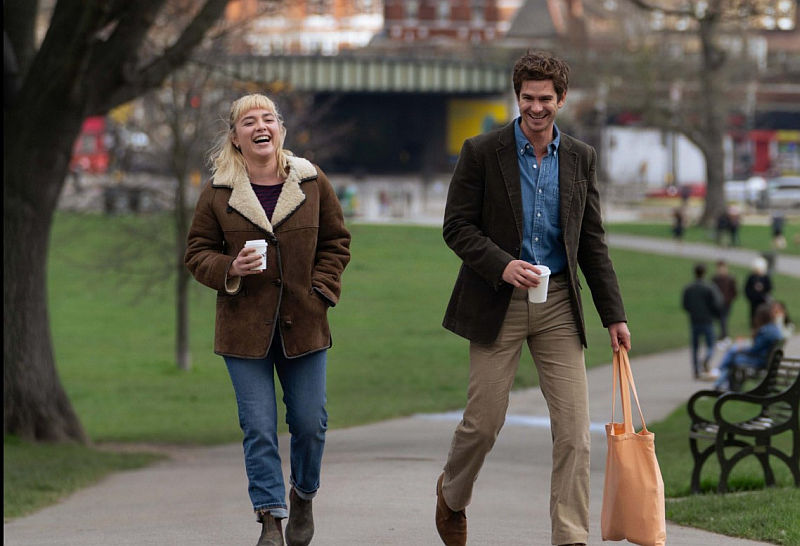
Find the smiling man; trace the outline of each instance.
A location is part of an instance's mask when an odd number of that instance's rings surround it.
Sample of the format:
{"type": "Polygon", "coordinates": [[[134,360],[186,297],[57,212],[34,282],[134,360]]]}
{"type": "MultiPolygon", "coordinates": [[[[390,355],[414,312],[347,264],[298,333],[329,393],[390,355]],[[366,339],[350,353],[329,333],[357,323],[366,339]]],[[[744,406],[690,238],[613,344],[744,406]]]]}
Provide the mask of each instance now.
{"type": "Polygon", "coordinates": [[[513,68],[513,83],[521,116],[505,127],[465,141],[448,192],[443,231],[445,242],[463,261],[444,320],[445,327],[469,340],[470,366],[467,406],[454,435],[445,468],[437,483],[436,526],[442,541],[449,546],[464,546],[467,536],[466,510],[479,471],[502,426],[523,343],[528,343],[550,413],[553,447],[550,506],[553,544],[587,544],[588,528],[590,443],[587,384],[584,360],[586,337],[579,292],[578,267],[583,271],[596,308],[609,333],[612,349],[630,348],[630,337],[619,287],[604,239],[596,177],[596,150],[559,131],[554,119],[566,100],[569,69],[565,62],[547,54],[529,53],[520,58],[513,68]],[[543,265],[551,270],[545,303],[528,302],[528,289],[539,285],[543,265]]]}

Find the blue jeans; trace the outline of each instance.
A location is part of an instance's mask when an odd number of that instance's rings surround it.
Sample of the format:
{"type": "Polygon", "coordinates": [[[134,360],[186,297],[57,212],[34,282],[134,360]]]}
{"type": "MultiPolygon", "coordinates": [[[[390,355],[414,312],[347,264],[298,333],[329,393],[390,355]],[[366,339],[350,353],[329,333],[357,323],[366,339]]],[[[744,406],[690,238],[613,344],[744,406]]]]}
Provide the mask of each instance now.
{"type": "Polygon", "coordinates": [[[760,368],[764,366],[764,362],[759,358],[746,352],[741,349],[733,346],[725,355],[722,360],[719,367],[720,374],[713,387],[717,389],[730,388],[729,379],[732,367],[736,366],[741,367],[745,367],[760,368]]]}
{"type": "Polygon", "coordinates": [[[289,359],[284,356],[279,335],[276,335],[267,357],[262,359],[248,359],[224,357],[236,395],[240,425],[244,434],[243,444],[246,470],[249,484],[248,491],[254,509],[257,513],[268,512],[278,518],[288,517],[284,480],[278,446],[276,397],[274,375],[276,370],[283,390],[283,400],[286,407],[286,419],[291,437],[290,446],[291,485],[300,497],[307,500],[313,498],[319,486],[321,464],[327,427],[326,394],[326,351],[322,350],[305,356],[289,359]]]}
{"type": "Polygon", "coordinates": [[[715,337],[713,323],[707,324],[691,324],[691,331],[692,362],[695,376],[697,376],[702,372],[698,353],[699,353],[700,338],[705,338],[706,350],[706,355],[703,361],[703,369],[711,357],[715,341],[715,337]]]}

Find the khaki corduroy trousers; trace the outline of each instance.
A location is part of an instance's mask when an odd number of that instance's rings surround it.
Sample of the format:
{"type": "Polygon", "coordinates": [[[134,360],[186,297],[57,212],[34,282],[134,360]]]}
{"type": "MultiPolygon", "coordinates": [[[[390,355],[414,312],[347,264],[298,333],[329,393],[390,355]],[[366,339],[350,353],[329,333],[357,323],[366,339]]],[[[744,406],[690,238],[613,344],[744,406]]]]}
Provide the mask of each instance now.
{"type": "Polygon", "coordinates": [[[527,343],[537,369],[541,389],[549,409],[553,442],[550,507],[553,544],[584,543],[588,541],[590,446],[588,397],[583,348],[570,305],[566,275],[557,275],[550,280],[547,301],[540,304],[528,303],[526,289],[516,289],[497,339],[489,345],[470,343],[470,372],[467,402],[462,419],[455,431],[444,472],[443,493],[447,505],[453,510],[462,510],[469,504],[475,480],[504,423],[510,392],[519,363],[523,342],[527,343]]]}

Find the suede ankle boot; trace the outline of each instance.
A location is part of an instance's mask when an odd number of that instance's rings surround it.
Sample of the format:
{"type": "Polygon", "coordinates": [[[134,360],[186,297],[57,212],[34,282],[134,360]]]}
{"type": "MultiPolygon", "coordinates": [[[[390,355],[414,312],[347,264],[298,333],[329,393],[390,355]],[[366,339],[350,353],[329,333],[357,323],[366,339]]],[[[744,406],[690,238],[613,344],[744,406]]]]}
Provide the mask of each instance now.
{"type": "Polygon", "coordinates": [[[312,501],[302,499],[296,492],[293,487],[290,492],[290,512],[286,532],[286,540],[288,546],[307,546],[311,541],[314,534],[314,526],[312,508],[312,501]]]}
{"type": "Polygon", "coordinates": [[[274,517],[269,513],[260,514],[260,518],[262,523],[262,532],[256,546],[284,546],[284,542],[282,530],[282,520],[274,517]]]}

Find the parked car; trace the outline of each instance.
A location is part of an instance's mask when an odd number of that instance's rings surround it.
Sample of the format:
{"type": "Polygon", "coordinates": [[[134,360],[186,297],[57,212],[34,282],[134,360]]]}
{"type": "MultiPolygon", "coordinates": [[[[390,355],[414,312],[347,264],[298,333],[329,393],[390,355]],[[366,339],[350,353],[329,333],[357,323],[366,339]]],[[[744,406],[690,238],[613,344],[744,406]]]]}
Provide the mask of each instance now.
{"type": "Polygon", "coordinates": [[[662,188],[651,190],[646,193],[646,197],[651,198],[668,198],[685,196],[686,197],[695,197],[704,198],[706,194],[706,187],[704,183],[694,183],[692,184],[686,184],[679,186],[672,185],[662,188]]]}
{"type": "Polygon", "coordinates": [[[768,180],[766,189],[763,194],[763,202],[765,207],[772,208],[800,208],[800,176],[782,176],[768,180]]]}
{"type": "Polygon", "coordinates": [[[753,176],[746,180],[734,180],[725,182],[724,191],[726,201],[744,203],[752,205],[757,205],[761,196],[767,187],[767,182],[765,178],[758,176],[753,176]]]}

